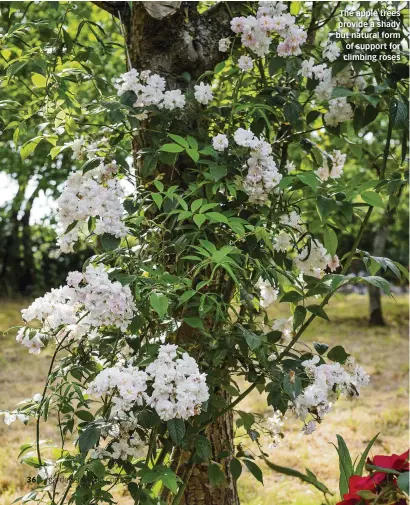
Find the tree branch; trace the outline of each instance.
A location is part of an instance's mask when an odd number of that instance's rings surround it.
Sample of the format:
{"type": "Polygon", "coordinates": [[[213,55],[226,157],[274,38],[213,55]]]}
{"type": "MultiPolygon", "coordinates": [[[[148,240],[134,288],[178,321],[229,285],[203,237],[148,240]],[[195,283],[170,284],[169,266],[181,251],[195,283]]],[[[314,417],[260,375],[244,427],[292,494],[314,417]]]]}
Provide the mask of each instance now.
{"type": "Polygon", "coordinates": [[[131,11],[127,1],[93,1],[92,3],[99,7],[115,17],[119,19],[121,14],[122,18],[127,18],[131,15],[131,11]]]}

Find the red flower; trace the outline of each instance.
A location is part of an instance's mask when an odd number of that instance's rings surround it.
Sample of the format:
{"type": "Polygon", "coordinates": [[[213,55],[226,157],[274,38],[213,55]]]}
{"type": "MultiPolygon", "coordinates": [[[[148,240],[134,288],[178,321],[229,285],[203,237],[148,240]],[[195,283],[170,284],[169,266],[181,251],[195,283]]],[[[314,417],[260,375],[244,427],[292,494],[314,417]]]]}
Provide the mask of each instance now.
{"type": "Polygon", "coordinates": [[[409,471],[409,460],[408,462],[409,454],[409,450],[402,454],[403,455],[398,455],[394,454],[390,456],[386,456],[380,455],[374,457],[373,461],[373,465],[388,469],[391,469],[399,471],[409,471]]]}
{"type": "Polygon", "coordinates": [[[377,472],[373,474],[365,477],[354,475],[349,478],[349,492],[343,496],[344,500],[336,505],[355,505],[359,503],[362,499],[356,492],[364,490],[374,491],[379,484],[384,480],[386,474],[381,472],[377,472]]]}

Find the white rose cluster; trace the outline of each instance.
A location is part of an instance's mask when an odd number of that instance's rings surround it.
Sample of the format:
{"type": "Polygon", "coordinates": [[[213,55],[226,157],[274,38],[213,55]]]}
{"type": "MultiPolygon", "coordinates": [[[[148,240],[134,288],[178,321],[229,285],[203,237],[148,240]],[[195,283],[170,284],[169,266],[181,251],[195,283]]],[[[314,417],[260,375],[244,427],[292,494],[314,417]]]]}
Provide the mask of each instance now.
{"type": "Polygon", "coordinates": [[[266,281],[261,278],[260,277],[257,283],[257,286],[260,290],[260,305],[264,308],[269,307],[277,298],[279,291],[278,289],[275,289],[269,281],[266,281]]]}
{"type": "Polygon", "coordinates": [[[217,151],[223,152],[227,147],[228,147],[229,143],[227,136],[224,134],[217,134],[217,135],[213,137],[212,142],[213,148],[217,151]]]}
{"type": "Polygon", "coordinates": [[[86,393],[93,396],[101,396],[114,391],[118,392],[112,397],[113,405],[112,413],[118,415],[122,415],[125,411],[129,410],[135,405],[141,406],[146,398],[147,382],[149,378],[147,373],[136,367],[127,367],[117,366],[107,368],[101,371],[89,385],[86,393]]]}
{"type": "Polygon", "coordinates": [[[324,118],[325,122],[330,126],[337,126],[339,123],[353,119],[353,110],[351,106],[347,101],[347,97],[342,97],[329,100],[329,111],[325,113],[324,118]]]}
{"type": "Polygon", "coordinates": [[[143,449],[147,446],[140,437],[136,431],[129,437],[129,433],[121,433],[119,437],[114,440],[108,447],[111,450],[107,450],[107,447],[97,446],[90,454],[91,459],[101,459],[108,458],[125,461],[129,457],[133,457],[137,458],[143,456],[143,449]]]}
{"type": "Polygon", "coordinates": [[[277,447],[284,436],[282,432],[283,432],[284,419],[285,419],[283,415],[280,411],[274,410],[273,415],[267,418],[266,422],[269,436],[271,437],[271,441],[269,445],[269,450],[277,447]]]}
{"type": "Polygon", "coordinates": [[[206,374],[200,373],[196,361],[185,352],[178,358],[178,345],[169,344],[160,346],[157,359],[147,366],[145,371],[132,367],[115,366],[101,371],[88,387],[88,393],[94,395],[101,395],[116,390],[117,394],[113,397],[114,411],[118,414],[122,414],[126,411],[131,409],[133,405],[141,406],[144,402],[155,409],[161,419],[165,421],[177,418],[182,419],[187,419],[199,413],[203,402],[207,401],[209,397],[209,392],[206,382],[206,374]],[[152,389],[152,393],[148,395],[147,390],[148,384],[152,389]]]}
{"type": "Polygon", "coordinates": [[[334,150],[332,155],[327,156],[323,157],[323,165],[315,172],[322,181],[326,181],[330,178],[339,178],[342,174],[344,166],[346,159],[346,154],[342,154],[339,150],[334,150]],[[328,158],[329,156],[332,166],[329,171],[328,162],[328,158]]]}
{"type": "MultiPolygon", "coordinates": [[[[318,240],[312,241],[310,246],[306,245],[300,249],[293,261],[300,273],[316,277],[317,278],[323,278],[325,268],[330,268],[331,271],[335,271],[339,266],[339,259],[336,255],[332,257],[318,240]]],[[[294,244],[298,242],[300,236],[307,232],[307,230],[301,219],[299,214],[295,211],[291,212],[280,217],[278,222],[283,226],[291,228],[294,237],[284,229],[280,230],[273,240],[273,248],[277,251],[287,252],[294,244]]],[[[334,162],[335,172],[334,176],[342,170],[345,157],[346,156],[335,150],[331,158],[334,162]]]]}
{"type": "Polygon", "coordinates": [[[256,17],[255,16],[241,17],[236,17],[231,20],[231,28],[234,33],[241,34],[241,41],[243,45],[248,48],[258,56],[262,57],[269,52],[273,34],[277,34],[284,39],[278,44],[277,51],[278,55],[283,57],[288,56],[292,56],[301,54],[300,46],[306,41],[307,35],[305,31],[299,27],[295,25],[295,17],[286,12],[287,6],[284,2],[267,1],[265,2],[260,2],[256,17]]]}
{"type": "Polygon", "coordinates": [[[328,41],[325,46],[323,52],[323,57],[328,60],[328,61],[333,62],[338,58],[341,53],[340,49],[337,43],[328,41]]]}
{"type": "Polygon", "coordinates": [[[280,331],[282,334],[280,342],[286,345],[290,342],[293,332],[293,318],[292,316],[288,318],[281,318],[274,320],[274,321],[271,327],[271,331],[280,331]]]}
{"type": "Polygon", "coordinates": [[[202,82],[198,85],[194,85],[194,96],[197,101],[202,104],[207,105],[213,98],[213,94],[211,88],[211,86],[202,82]]]}
{"type": "Polygon", "coordinates": [[[59,244],[61,251],[65,253],[72,252],[74,244],[78,239],[81,223],[85,222],[91,217],[96,217],[96,225],[94,231],[97,235],[107,233],[118,238],[123,237],[127,234],[127,228],[122,220],[124,209],[121,201],[124,196],[123,190],[118,180],[109,177],[111,168],[102,164],[99,168],[85,173],[77,172],[71,174],[68,178],[61,194],[57,201],[58,217],[60,225],[64,230],[77,221],[76,226],[67,233],[62,233],[59,238],[59,244]]]}
{"type": "Polygon", "coordinates": [[[333,268],[336,260],[329,254],[324,246],[318,241],[316,240],[311,242],[310,248],[306,245],[297,255],[294,261],[296,267],[301,273],[315,277],[319,279],[323,277],[324,271],[327,267],[333,268]]]}
{"type": "Polygon", "coordinates": [[[329,412],[331,408],[332,402],[336,401],[339,395],[343,394],[349,398],[352,398],[359,395],[361,388],[367,386],[371,378],[362,367],[356,364],[353,358],[348,358],[344,368],[340,363],[316,365],[320,362],[319,356],[314,356],[311,360],[307,360],[301,363],[312,382],[305,390],[292,401],[292,408],[299,419],[305,423],[305,434],[311,433],[315,428],[315,424],[313,420],[306,424],[306,419],[308,414],[312,414],[316,420],[322,420],[325,414],[329,412]]]}
{"type": "Polygon", "coordinates": [[[60,336],[69,333],[71,337],[82,336],[99,326],[112,326],[125,331],[132,319],[136,309],[130,287],[121,285],[118,281],[111,281],[103,265],[94,266],[88,265],[84,274],[80,272],[71,272],[67,278],[67,285],[57,289],[53,289],[42,297],[38,298],[26,309],[21,310],[23,318],[27,323],[36,319],[42,321],[42,327],[38,330],[27,328],[21,328],[17,335],[16,340],[29,348],[30,352],[35,354],[39,353],[44,341],[53,337],[56,330],[62,325],[66,325],[64,329],[60,331],[60,336]]]}
{"type": "MultiPolygon", "coordinates": [[[[330,126],[337,126],[339,123],[353,119],[353,110],[346,97],[342,97],[331,99],[334,87],[345,87],[350,89],[355,88],[361,90],[365,87],[366,83],[362,76],[356,76],[350,67],[347,67],[332,77],[332,69],[328,68],[326,64],[315,65],[315,60],[311,58],[308,60],[304,60],[298,73],[304,77],[318,79],[319,83],[315,90],[315,94],[319,100],[329,101],[329,110],[324,117],[325,122],[330,126]]],[[[332,43],[325,48],[324,52],[329,58],[329,54],[335,55],[338,49],[336,44],[332,43]]]]}
{"type": "Polygon", "coordinates": [[[135,107],[143,108],[152,105],[154,105],[161,109],[173,110],[177,108],[184,108],[186,99],[179,89],[165,91],[166,83],[164,78],[147,70],[140,72],[133,68],[129,72],[122,74],[119,78],[115,80],[114,85],[119,96],[128,91],[132,91],[138,97],[134,104],[135,107]]]}
{"type": "Polygon", "coordinates": [[[234,140],[239,146],[251,148],[250,158],[247,160],[248,172],[243,184],[243,188],[249,197],[249,202],[263,205],[268,199],[270,194],[277,186],[282,178],[282,176],[278,171],[275,161],[271,155],[272,149],[271,145],[267,142],[257,137],[249,130],[238,128],[234,134],[234,140]]]}

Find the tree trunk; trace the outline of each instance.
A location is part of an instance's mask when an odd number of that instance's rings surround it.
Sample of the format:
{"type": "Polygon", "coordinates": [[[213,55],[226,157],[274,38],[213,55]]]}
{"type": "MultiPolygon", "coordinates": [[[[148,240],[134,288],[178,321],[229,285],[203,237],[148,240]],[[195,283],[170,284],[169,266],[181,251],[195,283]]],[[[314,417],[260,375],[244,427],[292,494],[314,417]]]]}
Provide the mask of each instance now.
{"type": "Polygon", "coordinates": [[[31,233],[30,218],[33,204],[39,193],[40,189],[40,183],[25,204],[24,213],[20,221],[21,225],[22,262],[22,271],[19,283],[19,292],[22,294],[27,294],[31,293],[35,284],[35,270],[34,253],[32,245],[32,238],[31,233]]]}
{"type": "MultiPolygon", "coordinates": [[[[372,285],[369,288],[369,303],[370,313],[369,322],[371,325],[384,326],[385,324],[382,311],[381,294],[380,288],[372,285]]],[[[376,231],[373,243],[373,256],[380,257],[384,256],[388,232],[388,225],[390,221],[390,214],[388,211],[385,218],[376,231]]]]}
{"type": "MultiPolygon", "coordinates": [[[[239,499],[235,482],[232,477],[229,471],[230,458],[225,458],[222,467],[225,473],[226,483],[220,487],[211,487],[209,481],[206,464],[193,466],[190,478],[183,500],[181,501],[181,505],[239,505],[239,499]]],[[[216,423],[210,425],[206,433],[212,444],[212,461],[220,461],[219,454],[223,451],[232,451],[233,439],[233,415],[232,412],[216,420],[216,423]]],[[[182,466],[179,473],[182,475],[184,470],[184,466],[182,466]]]]}
{"type": "MultiPolygon", "coordinates": [[[[170,88],[184,88],[183,72],[188,72],[194,80],[207,70],[213,69],[221,58],[218,48],[219,39],[227,36],[230,31],[230,16],[223,4],[218,4],[201,15],[197,10],[197,2],[134,2],[130,10],[125,4],[118,12],[118,16],[125,25],[129,61],[128,64],[140,71],[148,69],[165,77],[170,88]]],[[[235,481],[232,479],[228,470],[229,458],[225,458],[221,468],[225,470],[226,483],[220,487],[210,487],[206,464],[194,466],[190,475],[182,503],[186,505],[240,505],[235,481]]],[[[233,443],[233,417],[231,413],[220,418],[208,428],[207,434],[212,444],[214,461],[220,460],[219,454],[224,450],[232,451],[233,443]]],[[[178,475],[184,476],[186,468],[187,454],[181,453],[181,462],[178,466],[178,475]]],[[[102,8],[106,2],[97,2],[102,8]]],[[[230,400],[223,392],[226,401],[230,400]]],[[[134,143],[134,150],[139,148],[134,143]]],[[[172,182],[177,185],[178,180],[172,182]]]]}

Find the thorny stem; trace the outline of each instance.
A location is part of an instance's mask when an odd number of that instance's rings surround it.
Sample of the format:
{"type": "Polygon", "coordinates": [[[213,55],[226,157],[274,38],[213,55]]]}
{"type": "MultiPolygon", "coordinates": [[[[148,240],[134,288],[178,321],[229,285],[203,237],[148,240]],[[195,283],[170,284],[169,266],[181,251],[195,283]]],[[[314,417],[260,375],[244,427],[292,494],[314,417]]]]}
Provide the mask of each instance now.
{"type": "Polygon", "coordinates": [[[51,362],[48,370],[46,383],[45,384],[42,395],[42,399],[39,405],[37,410],[36,431],[36,440],[37,456],[39,461],[39,465],[42,466],[42,461],[40,451],[40,426],[41,410],[46,398],[45,396],[50,382],[50,377],[54,364],[55,360],[64,340],[67,338],[70,332],[60,341],[60,342],[57,346],[55,351],[53,354],[51,362]]]}
{"type": "MultiPolygon", "coordinates": [[[[71,329],[61,340],[58,344],[53,354],[51,362],[48,370],[46,382],[43,390],[41,402],[40,402],[37,410],[36,429],[36,446],[37,456],[39,461],[39,465],[42,466],[42,462],[40,450],[40,426],[41,410],[45,402],[46,397],[45,397],[50,381],[50,376],[58,353],[62,347],[62,345],[67,338],[71,334],[71,329]]],[[[90,312],[86,312],[78,321],[77,324],[87,316],[90,312]]]]}
{"type": "Polygon", "coordinates": [[[183,482],[180,486],[177,494],[172,502],[172,505],[178,505],[180,502],[184,494],[187,485],[191,475],[194,465],[191,460],[188,464],[182,477],[183,482]]]}

